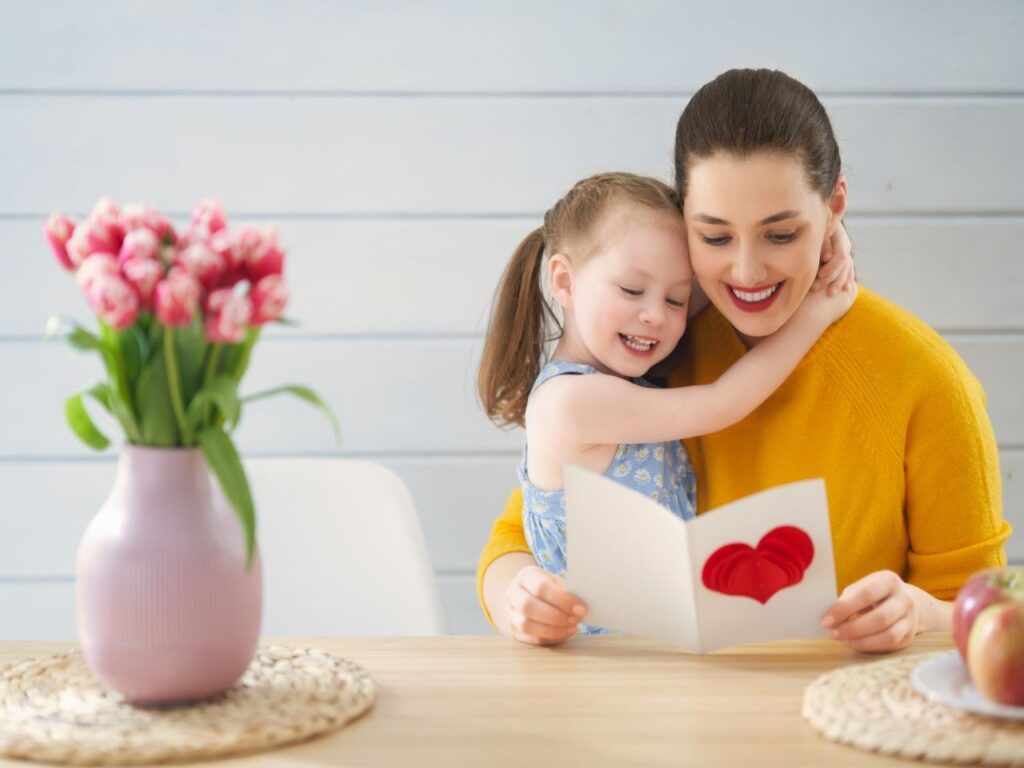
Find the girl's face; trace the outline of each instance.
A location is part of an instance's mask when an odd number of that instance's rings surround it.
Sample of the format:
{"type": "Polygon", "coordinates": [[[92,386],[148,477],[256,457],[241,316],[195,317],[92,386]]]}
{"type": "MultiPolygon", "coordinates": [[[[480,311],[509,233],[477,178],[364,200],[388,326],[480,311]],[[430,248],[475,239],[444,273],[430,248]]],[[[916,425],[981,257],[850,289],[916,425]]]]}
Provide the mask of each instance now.
{"type": "Polygon", "coordinates": [[[763,152],[741,158],[722,152],[695,163],[689,171],[685,212],[693,270],[706,295],[750,346],[779,330],[800,305],[816,276],[823,242],[842,217],[846,200],[845,180],[840,180],[828,202],[809,186],[800,160],[789,155],[763,152]]]}
{"type": "Polygon", "coordinates": [[[596,253],[574,262],[562,253],[552,256],[549,277],[552,293],[565,310],[565,331],[556,354],[569,354],[573,359],[590,364],[604,372],[627,377],[639,377],[670,353],[684,332],[692,278],[683,221],[678,214],[654,210],[631,204],[618,204],[604,215],[595,235],[596,253]]]}

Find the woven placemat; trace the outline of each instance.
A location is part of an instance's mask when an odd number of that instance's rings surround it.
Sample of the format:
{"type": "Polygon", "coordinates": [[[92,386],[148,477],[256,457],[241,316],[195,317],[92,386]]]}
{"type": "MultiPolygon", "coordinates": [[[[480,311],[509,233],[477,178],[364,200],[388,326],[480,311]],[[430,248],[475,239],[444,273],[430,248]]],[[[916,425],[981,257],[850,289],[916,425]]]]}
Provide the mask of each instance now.
{"type": "Polygon", "coordinates": [[[1024,723],[983,716],[930,702],[914,690],[910,675],[917,665],[939,654],[910,655],[883,661],[845,667],[823,675],[810,684],[805,691],[802,712],[805,718],[828,739],[883,754],[940,763],[1024,766],[1024,723]]]}
{"type": "Polygon", "coordinates": [[[120,695],[108,691],[91,675],[79,651],[13,663],[0,668],[0,755],[42,762],[79,765],[131,765],[191,761],[265,750],[335,731],[367,710],[375,698],[375,686],[368,674],[354,663],[315,649],[263,646],[240,681],[222,695],[193,705],[163,709],[139,709],[125,703],[120,695]]]}

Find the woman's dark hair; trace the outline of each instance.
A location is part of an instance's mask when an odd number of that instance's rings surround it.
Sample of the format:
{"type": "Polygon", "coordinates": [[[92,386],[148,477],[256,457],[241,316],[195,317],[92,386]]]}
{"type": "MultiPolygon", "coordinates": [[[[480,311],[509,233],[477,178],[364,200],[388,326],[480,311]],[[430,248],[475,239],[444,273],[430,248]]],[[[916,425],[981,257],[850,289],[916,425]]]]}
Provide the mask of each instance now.
{"type": "Polygon", "coordinates": [[[675,148],[675,170],[676,188],[681,200],[685,200],[689,170],[696,161],[706,159],[721,151],[743,158],[757,152],[768,151],[797,156],[803,164],[809,185],[827,201],[841,172],[840,153],[828,115],[818,98],[807,86],[779,71],[763,69],[734,69],[723,73],[699,89],[686,106],[677,124],[675,148]]]}

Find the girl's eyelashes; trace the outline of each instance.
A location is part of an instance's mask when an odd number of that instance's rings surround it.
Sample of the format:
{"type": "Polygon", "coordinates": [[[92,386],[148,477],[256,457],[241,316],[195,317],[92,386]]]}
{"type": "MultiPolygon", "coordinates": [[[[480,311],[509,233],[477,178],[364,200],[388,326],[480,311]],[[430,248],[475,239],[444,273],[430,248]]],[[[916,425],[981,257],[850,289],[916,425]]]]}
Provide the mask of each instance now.
{"type": "MultiPolygon", "coordinates": [[[[643,290],[630,288],[619,285],[619,289],[629,296],[634,297],[640,296],[643,294],[643,290]]],[[[674,307],[683,307],[687,304],[685,300],[677,300],[669,298],[666,298],[666,303],[674,307]]]]}
{"type": "Polygon", "coordinates": [[[777,244],[784,244],[792,242],[796,238],[797,234],[796,231],[785,233],[772,233],[767,236],[770,241],[777,244]]]}

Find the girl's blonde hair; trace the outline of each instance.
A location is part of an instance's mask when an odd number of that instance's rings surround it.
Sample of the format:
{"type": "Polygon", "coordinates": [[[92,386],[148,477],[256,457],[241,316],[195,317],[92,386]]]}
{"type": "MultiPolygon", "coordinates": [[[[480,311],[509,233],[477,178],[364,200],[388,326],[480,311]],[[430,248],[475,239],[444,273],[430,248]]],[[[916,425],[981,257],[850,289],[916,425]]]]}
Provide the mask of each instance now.
{"type": "Polygon", "coordinates": [[[545,214],[543,225],[529,233],[517,248],[503,274],[496,293],[477,380],[478,393],[488,417],[500,426],[523,425],[528,396],[541,367],[547,342],[559,338],[562,330],[557,318],[544,297],[541,270],[544,254],[567,253],[574,249],[577,256],[589,255],[594,249],[593,232],[611,202],[632,203],[655,210],[680,214],[679,198],[671,187],[656,179],[623,172],[596,174],[581,180],[545,214]],[[557,332],[551,338],[547,334],[547,318],[557,332]]]}

